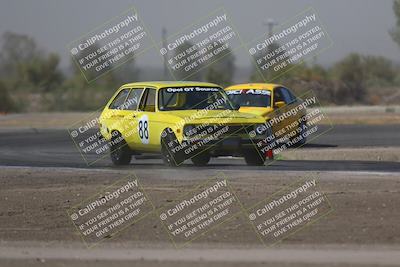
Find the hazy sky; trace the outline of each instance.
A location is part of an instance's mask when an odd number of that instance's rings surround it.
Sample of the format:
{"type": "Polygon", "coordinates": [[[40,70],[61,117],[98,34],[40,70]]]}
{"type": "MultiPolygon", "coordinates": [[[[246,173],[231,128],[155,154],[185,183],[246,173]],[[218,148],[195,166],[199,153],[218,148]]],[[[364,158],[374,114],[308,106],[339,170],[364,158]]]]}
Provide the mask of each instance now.
{"type": "MultiPolygon", "coordinates": [[[[392,9],[392,0],[278,0],[274,1],[250,0],[243,1],[217,0],[124,0],[113,1],[101,0],[0,0],[0,33],[7,31],[28,34],[34,37],[39,45],[48,51],[58,52],[61,56],[63,68],[69,64],[69,52],[66,48],[67,44],[88,32],[134,5],[150,33],[157,41],[161,41],[161,27],[166,26],[169,35],[178,31],[189,25],[199,18],[222,6],[226,9],[241,36],[245,40],[250,40],[260,36],[266,32],[266,26],[262,24],[271,17],[278,23],[289,19],[303,10],[311,6],[316,9],[334,43],[332,47],[318,56],[318,62],[324,64],[331,64],[351,52],[380,55],[390,58],[396,62],[400,62],[400,49],[390,38],[388,30],[396,24],[392,9]]],[[[138,59],[138,64],[156,66],[160,64],[160,57],[155,50],[142,55],[138,59]]],[[[250,66],[250,60],[246,53],[238,52],[236,56],[236,65],[241,66],[250,66]]]]}

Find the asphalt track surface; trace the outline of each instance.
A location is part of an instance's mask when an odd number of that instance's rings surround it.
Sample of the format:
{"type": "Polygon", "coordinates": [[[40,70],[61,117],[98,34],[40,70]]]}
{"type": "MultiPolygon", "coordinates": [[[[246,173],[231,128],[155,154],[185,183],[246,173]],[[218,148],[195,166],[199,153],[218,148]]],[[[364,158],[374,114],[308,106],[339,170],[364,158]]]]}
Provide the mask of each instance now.
{"type": "MultiPolygon", "coordinates": [[[[115,168],[107,155],[89,166],[83,159],[66,130],[44,130],[29,129],[25,130],[4,130],[0,132],[0,166],[56,167],[91,168],[115,168]]],[[[365,125],[336,125],[326,133],[304,146],[304,148],[313,148],[322,149],[326,148],[365,147],[400,147],[400,125],[381,125],[377,126],[365,125]]],[[[243,159],[219,158],[212,160],[206,168],[217,169],[228,169],[285,170],[308,171],[400,171],[400,163],[396,162],[352,161],[325,161],[281,160],[275,161],[267,166],[256,167],[246,166],[243,159]]],[[[158,169],[167,168],[159,158],[143,156],[139,159],[133,159],[131,165],[123,168],[158,169]]],[[[181,168],[196,168],[189,162],[184,164],[181,168]]]]}

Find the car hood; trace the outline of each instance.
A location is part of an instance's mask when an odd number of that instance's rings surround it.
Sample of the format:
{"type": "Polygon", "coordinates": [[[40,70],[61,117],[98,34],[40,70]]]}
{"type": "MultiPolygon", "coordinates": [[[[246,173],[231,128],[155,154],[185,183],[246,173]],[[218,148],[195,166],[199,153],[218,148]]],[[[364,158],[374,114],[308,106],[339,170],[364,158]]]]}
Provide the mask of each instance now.
{"type": "Polygon", "coordinates": [[[232,119],[232,123],[260,123],[263,119],[255,114],[245,113],[234,110],[207,110],[209,111],[203,110],[180,110],[178,111],[165,111],[170,115],[172,115],[184,119],[191,119],[191,123],[200,123],[204,122],[208,120],[219,119],[232,119]]]}
{"type": "Polygon", "coordinates": [[[274,110],[274,109],[270,107],[242,107],[238,110],[243,113],[252,114],[264,117],[267,117],[267,115],[275,111],[274,110]]]}

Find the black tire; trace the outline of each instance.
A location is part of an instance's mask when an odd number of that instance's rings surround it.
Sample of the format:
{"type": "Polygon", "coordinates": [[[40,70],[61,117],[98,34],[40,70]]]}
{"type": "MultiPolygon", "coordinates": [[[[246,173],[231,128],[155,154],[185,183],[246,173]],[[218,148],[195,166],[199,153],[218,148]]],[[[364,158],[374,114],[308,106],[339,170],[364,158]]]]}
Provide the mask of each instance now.
{"type": "Polygon", "coordinates": [[[244,150],[243,155],[247,165],[252,166],[263,166],[266,160],[266,155],[260,151],[258,151],[255,149],[246,149],[248,150],[244,150]]]}
{"type": "Polygon", "coordinates": [[[116,133],[118,134],[114,134],[111,140],[110,149],[110,157],[114,165],[128,165],[131,161],[132,156],[132,152],[123,138],[120,133],[116,133]]]}
{"type": "Polygon", "coordinates": [[[209,162],[211,158],[211,156],[208,152],[204,151],[191,158],[192,163],[196,166],[206,166],[209,162]]]}
{"type": "Polygon", "coordinates": [[[162,132],[161,139],[161,154],[163,161],[166,166],[172,167],[176,167],[180,165],[183,161],[184,160],[180,160],[178,153],[174,153],[169,149],[168,145],[172,140],[175,144],[176,142],[176,137],[174,133],[170,130],[167,129],[162,132]]]}
{"type": "MultiPolygon", "coordinates": [[[[302,129],[301,130],[300,133],[296,136],[299,137],[304,133],[305,130],[306,132],[307,126],[307,122],[302,119],[300,122],[298,127],[302,129]]],[[[306,137],[302,137],[295,145],[296,147],[301,146],[305,144],[307,140],[306,141],[306,137]]]]}

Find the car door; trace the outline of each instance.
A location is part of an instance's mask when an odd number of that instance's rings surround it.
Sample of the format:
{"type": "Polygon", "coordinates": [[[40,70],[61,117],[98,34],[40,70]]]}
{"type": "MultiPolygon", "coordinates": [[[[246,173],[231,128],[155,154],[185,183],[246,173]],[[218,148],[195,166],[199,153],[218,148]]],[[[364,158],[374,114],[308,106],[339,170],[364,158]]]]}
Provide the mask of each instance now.
{"type": "Polygon", "coordinates": [[[288,110],[291,110],[296,111],[293,115],[289,117],[288,124],[293,124],[293,123],[297,124],[298,123],[300,118],[303,116],[304,112],[304,110],[299,110],[298,107],[302,102],[302,101],[294,96],[290,91],[290,90],[284,87],[281,88],[284,99],[288,106],[288,110]]]}
{"type": "Polygon", "coordinates": [[[139,103],[144,90],[144,88],[132,88],[129,94],[126,99],[121,113],[123,117],[121,121],[122,123],[121,127],[123,128],[123,135],[125,139],[129,144],[134,151],[140,143],[140,141],[137,137],[137,130],[138,124],[137,115],[139,103]]]}
{"type": "MultiPolygon", "coordinates": [[[[295,96],[291,90],[287,88],[286,89],[291,98],[293,103],[297,106],[302,104],[303,102],[304,101],[300,98],[295,96]]],[[[307,112],[305,109],[303,109],[298,112],[296,119],[299,119],[305,116],[307,112]]]]}
{"type": "Polygon", "coordinates": [[[145,88],[141,98],[136,116],[137,122],[137,130],[136,137],[138,141],[137,145],[141,151],[147,152],[151,152],[159,150],[160,138],[160,132],[157,126],[157,120],[158,122],[156,111],[156,96],[157,90],[153,88],[145,88]]]}
{"type": "Polygon", "coordinates": [[[108,128],[120,132],[125,140],[129,145],[132,148],[135,144],[134,132],[137,127],[136,113],[140,97],[143,91],[143,88],[125,88],[118,93],[114,100],[109,106],[109,116],[107,124],[108,128]]]}
{"type": "MultiPolygon", "coordinates": [[[[273,91],[273,106],[274,110],[273,114],[274,117],[278,118],[282,115],[289,110],[289,108],[283,94],[282,89],[280,86],[279,88],[275,88],[273,91]],[[277,104],[279,102],[284,102],[284,106],[278,107],[277,104]]],[[[273,128],[273,132],[277,135],[277,138],[280,138],[284,136],[286,132],[285,127],[289,124],[287,119],[283,119],[283,120],[274,124],[272,128],[273,128]]]]}
{"type": "Polygon", "coordinates": [[[120,131],[119,127],[121,124],[121,119],[124,117],[121,108],[125,102],[126,99],[129,94],[130,90],[129,88],[125,88],[121,90],[120,90],[116,96],[114,98],[107,108],[107,110],[106,114],[104,118],[104,127],[108,128],[110,132],[115,130],[120,131]]]}

